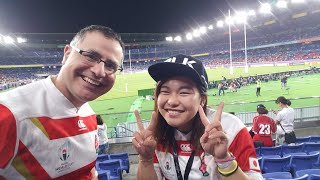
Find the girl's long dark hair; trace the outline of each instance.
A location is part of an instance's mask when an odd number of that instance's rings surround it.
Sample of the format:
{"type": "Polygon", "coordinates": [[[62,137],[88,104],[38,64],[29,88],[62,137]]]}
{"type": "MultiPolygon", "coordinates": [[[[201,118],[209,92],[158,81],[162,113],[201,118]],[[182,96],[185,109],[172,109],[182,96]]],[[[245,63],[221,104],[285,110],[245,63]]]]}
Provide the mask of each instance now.
{"type": "MultiPolygon", "coordinates": [[[[175,141],[174,131],[175,133],[175,128],[169,125],[164,118],[160,113],[158,109],[157,102],[161,87],[167,80],[167,79],[158,82],[154,93],[155,99],[154,111],[156,112],[156,118],[158,118],[158,124],[156,129],[154,133],[154,136],[157,141],[157,144],[159,144],[163,145],[166,149],[168,152],[173,143],[177,143],[175,141]]],[[[202,148],[200,142],[200,138],[203,134],[205,129],[201,121],[199,113],[197,113],[194,118],[193,123],[193,128],[191,136],[190,142],[193,146],[195,148],[196,152],[199,152],[202,148]]],[[[206,112],[207,108],[207,95],[206,91],[198,87],[200,94],[204,101],[203,106],[204,112],[206,112]]]]}

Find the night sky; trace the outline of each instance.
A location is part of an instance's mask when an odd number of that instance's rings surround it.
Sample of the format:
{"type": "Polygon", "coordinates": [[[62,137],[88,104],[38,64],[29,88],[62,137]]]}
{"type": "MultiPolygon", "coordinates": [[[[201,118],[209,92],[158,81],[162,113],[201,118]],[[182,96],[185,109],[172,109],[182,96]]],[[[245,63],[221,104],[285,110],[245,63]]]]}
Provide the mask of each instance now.
{"type": "Polygon", "coordinates": [[[224,13],[227,13],[229,8],[257,7],[259,3],[258,0],[18,0],[0,0],[0,34],[8,32],[17,33],[72,33],[76,32],[81,28],[93,24],[106,25],[121,33],[179,33],[206,22],[211,21],[222,17],[224,13]]]}

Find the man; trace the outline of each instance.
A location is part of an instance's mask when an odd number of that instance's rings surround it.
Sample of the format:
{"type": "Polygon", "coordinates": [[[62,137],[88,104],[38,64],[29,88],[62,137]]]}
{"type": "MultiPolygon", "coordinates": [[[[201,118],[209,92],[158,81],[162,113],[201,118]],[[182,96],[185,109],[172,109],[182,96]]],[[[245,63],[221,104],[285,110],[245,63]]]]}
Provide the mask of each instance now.
{"type": "Polygon", "coordinates": [[[87,102],[91,101],[106,93],[113,87],[116,76],[116,72],[122,70],[122,63],[124,56],[124,45],[119,36],[111,29],[103,26],[93,25],[83,29],[77,33],[69,45],[65,46],[61,69],[57,76],[51,76],[46,79],[17,88],[0,94],[0,176],[9,179],[50,179],[54,178],[69,179],[89,179],[93,178],[92,173],[95,172],[94,166],[97,155],[98,139],[96,130],[97,126],[95,114],[87,102]]]}

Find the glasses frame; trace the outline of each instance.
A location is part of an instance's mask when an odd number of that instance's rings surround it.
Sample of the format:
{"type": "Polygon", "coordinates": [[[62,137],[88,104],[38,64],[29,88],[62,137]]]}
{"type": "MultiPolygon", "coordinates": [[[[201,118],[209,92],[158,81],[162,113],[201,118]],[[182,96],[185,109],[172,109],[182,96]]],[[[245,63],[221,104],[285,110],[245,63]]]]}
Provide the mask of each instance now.
{"type": "MultiPolygon", "coordinates": [[[[94,59],[96,62],[98,64],[102,62],[105,64],[110,63],[108,62],[107,62],[98,57],[94,54],[88,51],[82,50],[72,45],[69,46],[81,55],[85,57],[87,56],[83,55],[84,52],[87,53],[91,54],[92,56],[96,58],[97,59],[94,59]]],[[[123,69],[122,65],[119,65],[115,63],[113,64],[116,64],[118,67],[119,68],[114,71],[110,73],[108,73],[105,71],[106,74],[113,74],[117,72],[118,71],[122,72],[123,70],[123,69]]],[[[90,62],[92,62],[91,60],[90,62]]],[[[114,62],[110,62],[112,63],[114,62]]]]}

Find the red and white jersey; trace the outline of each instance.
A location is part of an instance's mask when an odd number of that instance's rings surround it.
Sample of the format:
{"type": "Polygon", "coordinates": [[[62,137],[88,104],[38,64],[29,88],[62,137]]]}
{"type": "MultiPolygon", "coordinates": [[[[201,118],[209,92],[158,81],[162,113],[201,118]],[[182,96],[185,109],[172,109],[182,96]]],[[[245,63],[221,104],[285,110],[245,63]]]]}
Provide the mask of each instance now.
{"type": "Polygon", "coordinates": [[[275,133],[277,128],[277,127],[274,120],[266,115],[258,115],[260,116],[255,116],[253,120],[253,124],[252,129],[255,134],[259,134],[261,136],[267,136],[271,137],[272,133],[275,133]]]}
{"type": "MultiPolygon", "coordinates": [[[[229,142],[228,146],[228,150],[233,153],[238,163],[240,168],[247,174],[254,179],[257,180],[263,179],[261,174],[260,169],[251,137],[241,120],[234,116],[228,113],[223,113],[221,121],[223,129],[226,133],[228,137],[229,142]]],[[[189,176],[189,180],[197,179],[221,179],[220,175],[217,171],[213,156],[202,152],[198,153],[200,154],[195,154],[194,159],[189,176]]],[[[166,179],[177,179],[176,169],[174,163],[173,152],[171,148],[166,154],[165,148],[162,147],[162,145],[158,145],[154,155],[154,162],[155,170],[159,179],[165,178],[166,179]]],[[[178,158],[182,176],[184,176],[185,169],[190,156],[194,148],[190,143],[190,137],[192,132],[184,134],[176,130],[175,135],[177,146],[177,150],[178,158]]],[[[214,112],[210,111],[207,115],[209,119],[213,119],[214,112]]]]}
{"type": "Polygon", "coordinates": [[[50,179],[54,178],[61,179],[91,179],[91,170],[95,165],[97,154],[98,141],[97,132],[97,125],[94,110],[86,103],[78,109],[56,88],[49,77],[49,78],[14,89],[0,94],[0,175],[8,179],[50,179]]]}

